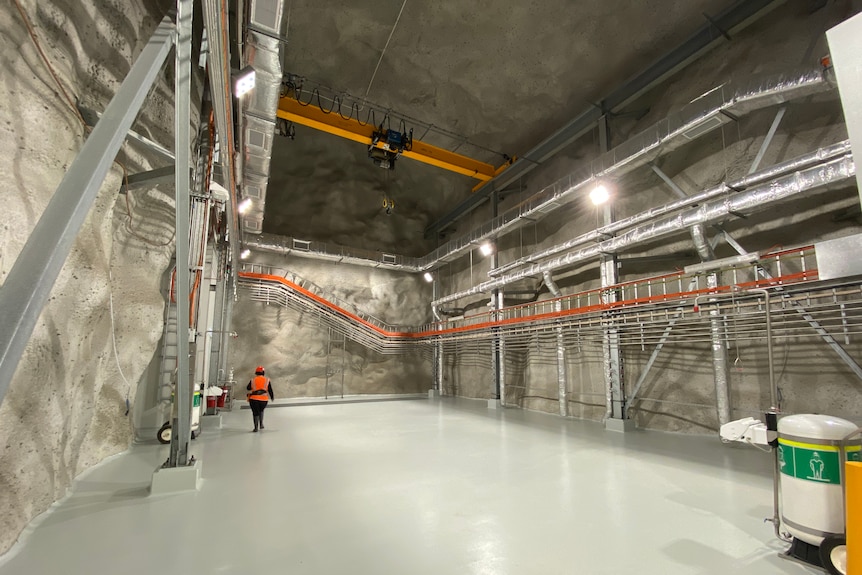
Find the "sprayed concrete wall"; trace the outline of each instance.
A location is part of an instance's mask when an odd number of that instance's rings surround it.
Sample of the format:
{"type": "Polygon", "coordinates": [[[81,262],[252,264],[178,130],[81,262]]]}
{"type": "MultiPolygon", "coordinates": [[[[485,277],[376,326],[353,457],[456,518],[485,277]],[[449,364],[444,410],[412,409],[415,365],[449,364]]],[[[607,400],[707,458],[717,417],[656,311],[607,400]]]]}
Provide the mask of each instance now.
{"type": "MultiPolygon", "coordinates": [[[[106,179],[44,309],[0,411],[0,553],[8,549],[26,523],[63,495],[76,475],[106,457],[127,449],[133,430],[126,412],[126,399],[134,403],[138,381],[152,357],[161,332],[163,302],[157,279],[171,257],[173,230],[173,200],[171,190],[139,189],[127,196],[118,195],[122,171],[116,164],[106,179]],[[116,336],[116,357],[111,334],[116,336]]],[[[0,168],[7,178],[3,193],[4,224],[0,230],[0,277],[5,279],[36,222],[84,140],[84,131],[77,117],[59,97],[57,88],[39,57],[13,2],[0,5],[0,54],[4,76],[0,88],[0,168]]],[[[21,0],[21,5],[32,21],[43,48],[70,96],[91,109],[103,110],[164,12],[140,2],[99,2],[57,1],[49,3],[21,0]]],[[[163,84],[152,92],[136,128],[163,140],[165,121],[170,125],[170,96],[163,84]]],[[[154,166],[149,156],[127,146],[121,157],[131,172],[154,166]]]]}
{"type": "MultiPolygon", "coordinates": [[[[730,80],[818,65],[819,57],[828,52],[824,31],[860,8],[850,2],[829,4],[812,12],[803,3],[785,5],[628,107],[633,113],[610,119],[611,146],[617,145],[710,89],[730,80]]],[[[665,346],[639,395],[644,398],[630,412],[639,425],[657,429],[698,432],[718,429],[710,346],[706,343],[665,346]]],[[[861,382],[812,330],[776,343],[778,379],[787,412],[825,412],[857,420],[862,417],[861,382]]],[[[745,219],[731,218],[723,227],[748,250],[765,250],[856,233],[862,229],[856,192],[849,183],[844,189],[816,192],[745,219]]],[[[686,193],[694,193],[746,174],[778,109],[774,107],[745,116],[656,162],[686,193]]],[[[761,166],[765,167],[847,138],[837,91],[791,102],[761,166]]],[[[554,413],[558,412],[557,370],[552,338],[540,348],[512,350],[507,359],[507,404],[554,413]]],[[[597,210],[585,198],[576,200],[540,220],[498,240],[500,264],[595,229],[597,210]]],[[[605,391],[600,341],[590,341],[576,349],[567,341],[569,410],[573,416],[599,420],[603,416],[605,391]]],[[[730,350],[732,417],[756,415],[770,406],[764,341],[730,350]]],[[[670,189],[646,166],[612,181],[615,217],[621,218],[676,199],[670,189]]],[[[620,281],[663,274],[699,261],[687,230],[675,237],[633,248],[621,256],[679,255],[664,263],[621,265],[620,281]]],[[[573,170],[579,163],[598,155],[596,133],[573,144],[531,175],[525,186],[502,200],[501,212],[573,170]]],[[[488,397],[492,384],[477,386],[472,382],[491,380],[490,366],[476,366],[470,349],[450,353],[449,389],[462,396],[488,397]]],[[[487,261],[475,255],[445,266],[443,294],[461,290],[486,279],[487,261]]],[[[579,268],[554,275],[564,295],[599,287],[598,262],[586,262],[579,268]]],[[[624,380],[630,392],[653,348],[634,346],[623,348],[624,380]]],[[[485,305],[487,298],[476,296],[451,304],[469,311],[485,305]]],[[[481,209],[460,230],[471,229],[490,217],[488,209],[481,209]]],[[[852,341],[844,347],[853,358],[862,358],[860,343],[852,341]]],[[[736,254],[729,246],[721,242],[716,249],[718,257],[736,254]]],[[[551,297],[545,288],[537,284],[536,300],[551,297]]],[[[523,289],[521,282],[503,289],[523,289]]]]}
{"type": "MultiPolygon", "coordinates": [[[[245,385],[252,376],[257,365],[263,365],[272,381],[276,397],[281,398],[426,392],[432,385],[429,354],[384,355],[348,339],[345,345],[339,332],[330,330],[317,313],[303,312],[251,300],[245,290],[240,289],[238,301],[234,304],[233,327],[238,336],[231,344],[230,357],[236,380],[241,384],[234,396],[245,399],[245,385]]],[[[254,262],[284,269],[325,289],[327,294],[391,325],[419,325],[430,321],[430,288],[419,275],[341,264],[334,264],[295,257],[282,258],[273,254],[258,253],[251,258],[254,262]]]]}

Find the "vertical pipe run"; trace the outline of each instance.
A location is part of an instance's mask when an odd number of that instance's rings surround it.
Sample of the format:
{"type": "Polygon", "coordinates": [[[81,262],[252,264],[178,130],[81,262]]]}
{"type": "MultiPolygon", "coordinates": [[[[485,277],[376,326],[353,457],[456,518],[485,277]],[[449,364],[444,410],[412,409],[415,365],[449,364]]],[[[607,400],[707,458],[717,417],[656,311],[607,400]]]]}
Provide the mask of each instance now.
{"type": "MultiPolygon", "coordinates": [[[[728,360],[727,347],[724,340],[724,319],[717,308],[710,310],[710,332],[716,401],[716,408],[719,425],[723,425],[731,420],[728,360]]],[[[710,273],[707,278],[707,287],[716,288],[720,284],[719,273],[710,273]]]]}
{"type": "MultiPolygon", "coordinates": [[[[720,310],[716,308],[709,311],[711,350],[713,367],[717,417],[719,426],[729,422],[731,415],[729,391],[728,355],[724,337],[724,323],[720,310]]],[[[714,252],[708,240],[704,224],[697,224],[690,229],[692,239],[701,261],[706,262],[714,259],[714,252]]],[[[707,275],[707,287],[711,290],[717,288],[720,284],[720,276],[718,271],[707,275]]]]}
{"type": "Polygon", "coordinates": [[[184,168],[190,164],[191,52],[192,18],[193,0],[177,0],[175,63],[175,152],[177,169],[175,170],[176,226],[177,296],[177,353],[176,418],[174,422],[168,467],[186,466],[188,462],[188,447],[191,431],[190,427],[193,392],[189,378],[189,237],[189,170],[184,168]]]}
{"type": "MultiPolygon", "coordinates": [[[[563,329],[559,324],[555,329],[556,333],[557,368],[558,392],[559,414],[564,417],[568,416],[567,384],[567,375],[566,352],[563,329]]],[[[554,298],[562,298],[562,293],[554,281],[551,272],[544,272],[543,277],[546,285],[554,298]]],[[[554,303],[554,311],[558,313],[562,311],[562,302],[558,299],[554,303]]]]}

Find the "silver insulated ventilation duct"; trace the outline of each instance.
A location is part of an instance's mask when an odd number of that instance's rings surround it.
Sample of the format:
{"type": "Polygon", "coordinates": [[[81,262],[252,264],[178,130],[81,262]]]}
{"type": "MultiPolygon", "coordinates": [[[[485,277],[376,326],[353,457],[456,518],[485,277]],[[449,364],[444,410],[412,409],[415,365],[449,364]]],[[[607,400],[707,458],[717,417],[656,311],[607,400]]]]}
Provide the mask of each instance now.
{"type": "Polygon", "coordinates": [[[689,229],[694,225],[716,223],[733,214],[751,214],[803,193],[832,185],[841,185],[855,176],[856,170],[852,155],[848,154],[793,173],[780,177],[745,191],[713,199],[673,214],[655,218],[627,230],[614,237],[586,247],[574,248],[566,254],[541,263],[535,263],[520,270],[486,281],[466,290],[437,299],[431,305],[441,306],[468,296],[489,292],[519,280],[570,266],[576,263],[598,257],[604,253],[618,253],[636,245],[664,238],[689,229]]]}
{"type": "MultiPolygon", "coordinates": [[[[269,237],[266,241],[248,244],[255,249],[327,260],[348,261],[352,264],[420,272],[432,269],[441,263],[456,259],[485,239],[508,233],[527,223],[532,223],[584,193],[597,179],[610,176],[617,177],[637,167],[653,162],[657,158],[694,140],[736,117],[764,108],[833,89],[819,68],[792,72],[726,83],[709,92],[562,179],[466,234],[450,241],[423,257],[416,258],[377,253],[368,253],[349,247],[297,240],[290,238],[269,237]],[[291,245],[298,241],[302,244],[314,244],[314,248],[297,249],[291,245]]],[[[516,267],[537,261],[549,254],[533,254],[491,271],[491,275],[502,274],[516,267]]],[[[259,218],[262,222],[262,199],[259,218]]],[[[255,230],[246,226],[247,232],[255,230]]]]}
{"type": "Polygon", "coordinates": [[[657,157],[667,154],[706,134],[737,117],[765,108],[833,89],[821,68],[800,70],[739,81],[728,82],[710,91],[614,148],[584,165],[579,169],[467,234],[452,240],[419,260],[420,269],[429,269],[441,261],[450,261],[482,240],[513,231],[523,225],[532,224],[557,208],[583,195],[599,179],[620,176],[636,168],[655,161],[657,157]]]}
{"type": "Polygon", "coordinates": [[[255,88],[241,99],[240,159],[242,179],[241,186],[243,200],[250,199],[252,204],[241,217],[244,231],[258,235],[262,231],[266,192],[269,177],[278,102],[282,77],[282,51],[284,44],[282,29],[283,0],[251,0],[248,4],[248,12],[242,58],[244,66],[251,66],[256,72],[255,88]]]}

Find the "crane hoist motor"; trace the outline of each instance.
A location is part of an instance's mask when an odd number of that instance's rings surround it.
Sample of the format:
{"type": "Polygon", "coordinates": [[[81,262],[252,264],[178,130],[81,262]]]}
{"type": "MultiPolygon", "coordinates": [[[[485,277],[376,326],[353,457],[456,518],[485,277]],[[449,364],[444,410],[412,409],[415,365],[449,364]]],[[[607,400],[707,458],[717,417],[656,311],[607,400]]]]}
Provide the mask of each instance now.
{"type": "Polygon", "coordinates": [[[390,129],[372,132],[372,142],[368,148],[368,157],[372,159],[373,163],[377,166],[384,169],[394,169],[396,160],[399,154],[412,148],[412,128],[408,134],[390,129]]]}

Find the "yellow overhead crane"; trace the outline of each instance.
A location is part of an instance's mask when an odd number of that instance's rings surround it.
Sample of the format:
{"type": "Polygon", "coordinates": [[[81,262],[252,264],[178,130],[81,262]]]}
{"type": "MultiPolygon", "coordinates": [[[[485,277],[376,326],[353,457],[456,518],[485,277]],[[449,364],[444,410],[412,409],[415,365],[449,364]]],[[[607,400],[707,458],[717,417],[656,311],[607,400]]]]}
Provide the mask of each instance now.
{"type": "MultiPolygon", "coordinates": [[[[390,147],[386,140],[377,137],[377,127],[370,124],[364,124],[353,118],[346,119],[336,111],[326,113],[318,106],[311,104],[302,104],[290,95],[282,95],[279,100],[277,116],[285,120],[335,135],[382,150],[390,151],[390,147]]],[[[399,155],[463,175],[480,180],[479,184],[473,188],[474,192],[509,166],[512,160],[497,168],[489,164],[413,139],[411,143],[399,155]]]]}

